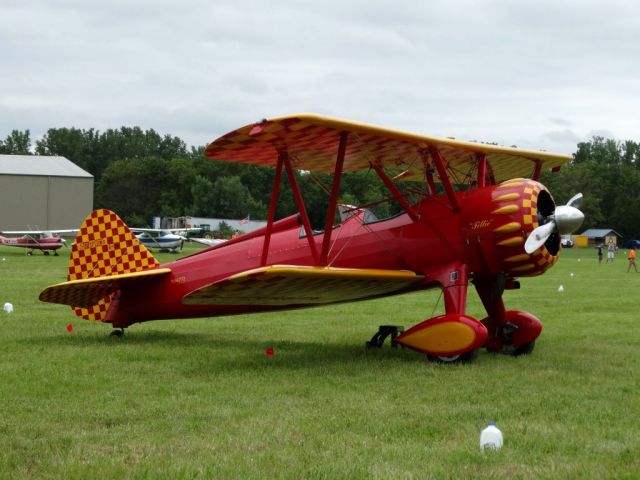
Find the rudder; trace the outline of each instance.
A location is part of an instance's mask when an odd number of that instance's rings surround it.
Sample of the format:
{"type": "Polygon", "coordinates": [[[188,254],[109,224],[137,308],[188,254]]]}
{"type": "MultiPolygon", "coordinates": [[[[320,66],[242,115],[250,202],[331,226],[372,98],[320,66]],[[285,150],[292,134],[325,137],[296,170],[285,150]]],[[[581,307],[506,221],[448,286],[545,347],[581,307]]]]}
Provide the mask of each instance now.
{"type": "MultiPolygon", "coordinates": [[[[119,216],[110,210],[100,209],[92,212],[85,220],[81,227],[71,250],[67,279],[68,281],[108,276],[142,271],[156,268],[159,263],[129,229],[119,216]]],[[[114,293],[107,296],[94,305],[88,308],[72,307],[76,315],[87,320],[104,321],[113,297],[118,293],[114,293]]]]}

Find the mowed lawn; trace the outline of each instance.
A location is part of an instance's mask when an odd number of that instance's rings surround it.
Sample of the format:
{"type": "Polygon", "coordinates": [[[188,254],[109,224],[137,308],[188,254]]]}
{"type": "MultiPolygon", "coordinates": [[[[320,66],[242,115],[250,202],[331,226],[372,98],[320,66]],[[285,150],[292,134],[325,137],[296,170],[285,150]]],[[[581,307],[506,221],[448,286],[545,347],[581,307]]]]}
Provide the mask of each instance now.
{"type": "MultiPolygon", "coordinates": [[[[397,479],[452,478],[638,478],[640,470],[640,273],[627,273],[623,250],[613,264],[597,264],[594,249],[565,249],[557,266],[541,277],[522,280],[522,290],[505,292],[506,308],[529,311],[541,319],[545,328],[532,355],[515,358],[482,352],[473,363],[465,365],[433,365],[414,352],[397,349],[366,350],[363,346],[380,324],[399,324],[408,327],[443,311],[439,290],[366,302],[272,314],[147,323],[129,328],[122,339],[109,338],[110,326],[78,320],[68,307],[38,302],[38,294],[45,286],[65,280],[68,249],[59,257],[25,256],[23,251],[0,247],[0,304],[12,302],[14,313],[0,313],[0,478],[327,478],[397,479]],[[484,455],[479,448],[479,433],[488,421],[495,421],[505,435],[502,451],[484,455]],[[267,348],[275,349],[272,358],[264,355],[267,348]]],[[[470,290],[468,314],[480,319],[484,315],[474,290],[470,290]]],[[[159,254],[160,261],[176,259],[175,255],[159,254]]]]}

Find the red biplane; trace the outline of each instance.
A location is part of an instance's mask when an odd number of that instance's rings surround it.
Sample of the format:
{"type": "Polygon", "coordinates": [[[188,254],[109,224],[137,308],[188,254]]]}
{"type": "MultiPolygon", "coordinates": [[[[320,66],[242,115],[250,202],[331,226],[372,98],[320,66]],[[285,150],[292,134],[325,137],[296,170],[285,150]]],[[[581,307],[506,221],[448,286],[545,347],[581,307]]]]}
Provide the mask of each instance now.
{"type": "Polygon", "coordinates": [[[502,298],[503,289],[519,288],[518,277],[541,275],[558,261],[561,235],[580,227],[584,215],[571,205],[557,207],[549,191],[538,181],[542,171],[559,168],[569,156],[430,137],[311,114],[300,114],[266,120],[234,130],[211,143],[204,153],[214,159],[276,168],[266,227],[161,266],[114,213],[103,209],[93,212],[83,224],[72,249],[67,282],[49,287],[40,294],[40,300],[70,305],[81,318],[111,323],[117,336],[132,324],[157,319],[200,317],[270,311],[368,299],[431,288],[442,289],[445,313],[421,322],[406,331],[380,330],[368,344],[379,347],[389,332],[395,342],[442,361],[468,361],[480,347],[513,355],[530,352],[543,326],[532,313],[505,309],[502,298]],[[338,225],[334,223],[343,173],[367,169],[380,178],[402,211],[392,218],[377,221],[366,208],[352,208],[338,225]],[[313,231],[294,170],[333,174],[323,231],[313,231]],[[287,176],[297,207],[297,214],[275,221],[282,176],[287,176]],[[480,321],[465,314],[468,284],[472,282],[488,314],[480,321]],[[414,180],[422,188],[415,201],[397,186],[414,180]]]}
{"type": "Polygon", "coordinates": [[[47,256],[52,250],[54,255],[58,255],[57,250],[65,246],[65,240],[58,235],[76,233],[77,229],[71,230],[35,231],[6,231],[0,232],[0,245],[23,248],[27,249],[27,255],[32,255],[34,250],[40,250],[47,256]],[[20,237],[6,237],[1,234],[20,235],[20,237]]]}

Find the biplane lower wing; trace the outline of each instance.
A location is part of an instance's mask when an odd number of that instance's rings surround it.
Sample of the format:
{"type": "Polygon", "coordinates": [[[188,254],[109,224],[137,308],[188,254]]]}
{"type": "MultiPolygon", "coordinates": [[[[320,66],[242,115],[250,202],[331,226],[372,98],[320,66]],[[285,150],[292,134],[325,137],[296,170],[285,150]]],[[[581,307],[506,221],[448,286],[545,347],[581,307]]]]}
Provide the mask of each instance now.
{"type": "Polygon", "coordinates": [[[92,278],[68,281],[48,287],[40,294],[39,299],[45,302],[56,303],[78,307],[87,308],[97,304],[101,300],[126,286],[130,286],[136,283],[147,281],[151,277],[156,277],[160,275],[166,275],[172,271],[168,268],[157,268],[138,272],[121,274],[92,278]]]}
{"type": "Polygon", "coordinates": [[[183,303],[194,305],[266,305],[273,306],[318,305],[357,300],[391,294],[417,288],[424,277],[411,271],[371,269],[355,269],[282,265],[273,265],[239,273],[190,293],[183,298],[183,303]]]}

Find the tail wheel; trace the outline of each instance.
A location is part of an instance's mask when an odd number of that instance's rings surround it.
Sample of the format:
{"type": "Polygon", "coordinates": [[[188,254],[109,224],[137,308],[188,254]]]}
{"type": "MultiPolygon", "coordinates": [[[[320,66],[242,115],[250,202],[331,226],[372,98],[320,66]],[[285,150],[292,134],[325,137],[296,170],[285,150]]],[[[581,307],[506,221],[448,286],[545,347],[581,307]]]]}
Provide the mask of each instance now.
{"type": "Polygon", "coordinates": [[[122,328],[116,328],[111,331],[109,336],[112,338],[120,338],[124,336],[124,329],[122,328]]]}

